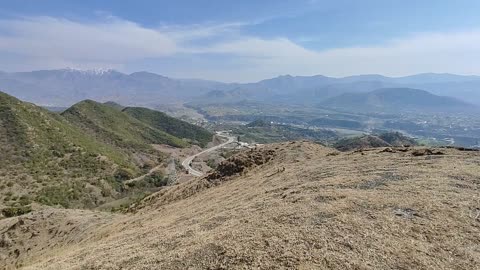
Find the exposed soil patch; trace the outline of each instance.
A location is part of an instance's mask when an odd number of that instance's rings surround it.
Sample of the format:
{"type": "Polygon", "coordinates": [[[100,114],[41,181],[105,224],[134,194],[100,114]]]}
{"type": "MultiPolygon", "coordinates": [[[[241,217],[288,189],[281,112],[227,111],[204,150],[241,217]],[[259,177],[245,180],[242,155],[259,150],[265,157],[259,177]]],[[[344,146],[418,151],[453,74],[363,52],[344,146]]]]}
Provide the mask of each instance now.
{"type": "Polygon", "coordinates": [[[241,173],[255,166],[263,165],[274,158],[276,154],[275,150],[271,149],[267,150],[262,149],[258,150],[252,150],[250,151],[246,151],[240,154],[235,155],[220,163],[215,171],[214,171],[207,176],[207,180],[214,181],[226,177],[241,173]]]}

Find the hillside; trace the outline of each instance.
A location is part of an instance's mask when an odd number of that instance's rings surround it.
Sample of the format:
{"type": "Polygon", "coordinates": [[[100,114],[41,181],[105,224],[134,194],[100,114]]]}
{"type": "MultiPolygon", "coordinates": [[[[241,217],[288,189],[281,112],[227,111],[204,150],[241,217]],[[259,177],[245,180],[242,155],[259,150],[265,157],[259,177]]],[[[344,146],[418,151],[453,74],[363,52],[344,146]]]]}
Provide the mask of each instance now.
{"type": "Polygon", "coordinates": [[[108,102],[104,102],[103,104],[116,109],[121,111],[122,110],[126,107],[122,105],[112,101],[106,101],[108,102]]]}
{"type": "Polygon", "coordinates": [[[122,111],[134,118],[152,127],[170,134],[179,138],[184,138],[195,144],[198,144],[203,147],[212,140],[213,133],[210,132],[203,128],[169,116],[162,112],[140,107],[127,107],[122,111]]]}
{"type": "Polygon", "coordinates": [[[278,124],[273,124],[264,120],[258,119],[243,126],[228,127],[233,133],[238,135],[243,142],[254,143],[269,143],[289,141],[300,140],[302,139],[320,142],[324,142],[337,139],[337,134],[333,131],[325,129],[316,129],[316,130],[301,128],[288,125],[278,124]]]}
{"type": "Polygon", "coordinates": [[[424,156],[415,154],[421,150],[412,148],[402,151],[384,151],[377,149],[368,151],[343,153],[312,143],[295,142],[270,145],[254,150],[248,150],[230,158],[208,176],[165,189],[147,198],[127,215],[102,213],[86,211],[50,209],[0,221],[0,231],[2,242],[0,246],[0,261],[8,267],[23,266],[27,269],[108,269],[131,268],[154,269],[438,269],[476,269],[480,262],[480,256],[478,190],[480,156],[478,152],[462,151],[455,149],[423,149],[424,156]]]}
{"type": "Polygon", "coordinates": [[[371,148],[386,147],[392,146],[382,139],[376,136],[370,135],[364,135],[356,137],[349,138],[345,138],[341,139],[334,143],[333,147],[340,151],[349,151],[365,149],[371,148]]]}
{"type": "Polygon", "coordinates": [[[81,130],[71,125],[61,116],[29,103],[23,102],[6,94],[0,93],[0,159],[0,206],[18,206],[27,205],[34,201],[44,204],[55,205],[59,204],[65,207],[84,207],[93,206],[113,196],[117,191],[118,184],[114,178],[117,168],[123,168],[136,172],[140,171],[127,154],[115,148],[100,142],[88,136],[81,130]]]}
{"type": "Polygon", "coordinates": [[[470,109],[474,109],[474,106],[454,98],[434,95],[426,91],[422,90],[406,88],[385,88],[365,93],[346,93],[333,97],[321,102],[322,106],[333,108],[338,108],[350,111],[360,111],[364,112],[381,111],[388,112],[409,111],[409,110],[425,112],[438,111],[466,111],[470,109]]]}
{"type": "Polygon", "coordinates": [[[399,132],[386,132],[378,135],[377,136],[381,139],[393,146],[401,147],[402,146],[415,146],[419,144],[415,141],[415,139],[409,137],[399,132]]]}
{"type": "Polygon", "coordinates": [[[109,144],[124,148],[129,148],[133,150],[138,149],[149,149],[151,144],[166,144],[177,147],[184,147],[188,144],[179,138],[150,126],[143,122],[136,119],[130,115],[108,105],[89,100],[85,100],[72,106],[61,114],[64,117],[72,124],[88,132],[99,140],[109,144]]]}
{"type": "Polygon", "coordinates": [[[340,151],[348,151],[365,149],[383,147],[404,147],[415,146],[419,144],[413,139],[402,134],[398,132],[386,132],[381,134],[371,135],[367,135],[345,138],[339,140],[334,143],[333,147],[340,151]]]}
{"type": "MultiPolygon", "coordinates": [[[[176,137],[157,128],[164,124],[170,127],[169,131],[188,136],[192,134],[198,136],[201,142],[206,144],[207,137],[212,135],[207,131],[171,117],[158,117],[152,120],[152,126],[133,117],[110,104],[103,104],[88,100],[78,103],[59,114],[20,100],[0,92],[0,170],[0,212],[6,209],[27,211],[35,203],[42,205],[56,205],[68,208],[92,208],[120,198],[139,197],[156,190],[165,184],[162,168],[167,166],[167,155],[153,148],[151,144],[165,144],[176,147],[184,147],[189,145],[187,141],[176,137]],[[126,187],[123,182],[149,172],[153,167],[158,168],[153,177],[142,178],[137,184],[126,187]],[[166,121],[161,123],[154,121],[166,121]]],[[[141,112],[151,110],[134,109],[141,112]]]]}

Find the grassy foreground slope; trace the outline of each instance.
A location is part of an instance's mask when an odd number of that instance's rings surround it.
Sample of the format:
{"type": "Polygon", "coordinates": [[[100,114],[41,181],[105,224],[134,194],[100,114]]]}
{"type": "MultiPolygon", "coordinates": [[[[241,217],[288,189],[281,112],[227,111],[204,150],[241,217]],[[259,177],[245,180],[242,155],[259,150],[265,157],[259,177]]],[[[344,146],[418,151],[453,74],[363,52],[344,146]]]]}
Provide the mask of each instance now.
{"type": "Polygon", "coordinates": [[[157,111],[145,108],[137,107],[127,107],[122,111],[140,121],[148,125],[157,129],[173,135],[179,138],[185,138],[194,143],[198,144],[203,147],[207,145],[212,139],[213,134],[205,129],[203,128],[186,122],[169,116],[162,112],[157,111]]]}
{"type": "Polygon", "coordinates": [[[269,145],[232,156],[209,176],[167,188],[147,198],[127,215],[116,215],[73,210],[48,210],[28,214],[21,217],[0,220],[0,233],[6,240],[0,247],[1,262],[8,267],[24,266],[28,269],[134,269],[388,269],[477,269],[480,262],[480,213],[478,197],[480,156],[478,152],[462,151],[455,149],[431,149],[423,152],[416,148],[371,149],[344,153],[309,142],[296,142],[269,145]]]}

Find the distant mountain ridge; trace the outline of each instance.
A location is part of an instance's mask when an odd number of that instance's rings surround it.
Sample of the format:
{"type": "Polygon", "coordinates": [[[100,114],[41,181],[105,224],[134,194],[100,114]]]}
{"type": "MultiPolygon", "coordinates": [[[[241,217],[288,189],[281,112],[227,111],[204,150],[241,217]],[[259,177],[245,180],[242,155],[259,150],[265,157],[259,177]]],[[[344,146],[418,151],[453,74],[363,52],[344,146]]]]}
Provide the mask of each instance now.
{"type": "Polygon", "coordinates": [[[413,88],[426,90],[434,94],[454,97],[474,103],[480,104],[480,76],[466,76],[450,74],[442,74],[428,73],[402,77],[388,77],[376,74],[351,76],[340,78],[327,77],[322,75],[308,76],[298,76],[284,75],[251,83],[226,83],[197,79],[176,79],[144,71],[127,74],[109,69],[88,70],[64,69],[57,70],[42,70],[38,71],[9,73],[0,72],[0,90],[24,100],[47,106],[69,106],[82,100],[89,99],[97,100],[101,102],[112,101],[127,105],[139,105],[146,106],[176,102],[186,102],[196,100],[200,98],[208,99],[212,102],[223,102],[242,99],[258,101],[297,103],[313,103],[348,92],[367,92],[382,88],[413,88]],[[207,96],[216,93],[212,98],[207,96]]]}
{"type": "Polygon", "coordinates": [[[473,109],[474,106],[466,102],[450,97],[441,96],[435,95],[423,90],[407,88],[383,88],[365,93],[345,93],[335,97],[330,98],[320,103],[323,106],[342,109],[350,111],[381,111],[392,112],[413,110],[424,111],[444,111],[473,109]]]}
{"type": "Polygon", "coordinates": [[[86,99],[96,100],[102,102],[111,101],[128,105],[139,105],[158,104],[181,100],[190,97],[194,97],[215,89],[217,82],[189,80],[178,80],[147,72],[137,72],[129,75],[114,70],[94,71],[83,71],[67,69],[48,70],[12,73],[0,73],[0,90],[24,100],[47,106],[68,106],[86,99]]]}

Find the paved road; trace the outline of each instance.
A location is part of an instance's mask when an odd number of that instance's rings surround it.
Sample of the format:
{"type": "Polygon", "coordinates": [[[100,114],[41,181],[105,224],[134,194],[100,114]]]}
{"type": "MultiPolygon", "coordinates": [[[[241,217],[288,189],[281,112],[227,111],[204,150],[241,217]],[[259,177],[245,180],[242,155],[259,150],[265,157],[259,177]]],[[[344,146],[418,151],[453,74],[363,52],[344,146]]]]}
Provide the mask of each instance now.
{"type": "Polygon", "coordinates": [[[211,152],[221,148],[235,141],[235,137],[228,136],[220,134],[216,135],[225,138],[227,138],[227,141],[223,143],[213,147],[205,150],[192,156],[188,157],[182,162],[182,166],[187,170],[189,174],[193,175],[198,177],[203,175],[203,172],[198,171],[192,168],[190,165],[194,158],[195,158],[203,154],[211,152]]]}

